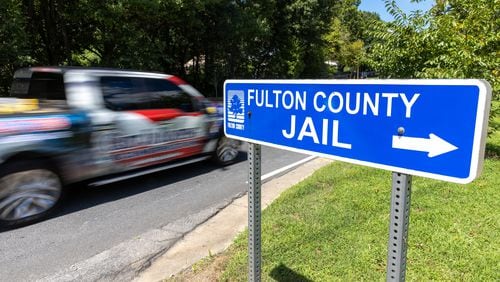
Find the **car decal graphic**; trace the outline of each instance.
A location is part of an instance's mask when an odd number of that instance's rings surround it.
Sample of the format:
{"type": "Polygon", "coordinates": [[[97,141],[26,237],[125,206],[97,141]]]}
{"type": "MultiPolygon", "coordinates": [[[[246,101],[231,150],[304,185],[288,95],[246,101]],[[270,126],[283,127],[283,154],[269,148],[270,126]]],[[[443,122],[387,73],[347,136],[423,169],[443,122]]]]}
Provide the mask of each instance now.
{"type": "Polygon", "coordinates": [[[38,141],[38,142],[47,140],[58,139],[69,138],[73,136],[73,133],[69,131],[58,131],[56,132],[45,133],[27,134],[23,134],[19,135],[11,136],[0,137],[0,144],[10,144],[26,142],[33,142],[38,141]]]}
{"type": "Polygon", "coordinates": [[[71,125],[71,121],[67,117],[61,116],[49,116],[51,117],[31,118],[11,118],[3,119],[0,123],[0,134],[18,134],[28,132],[37,132],[50,131],[70,129],[71,125]]]}
{"type": "Polygon", "coordinates": [[[121,150],[111,151],[111,154],[117,156],[122,156],[115,159],[123,158],[123,156],[128,156],[126,157],[132,159],[141,158],[145,158],[156,155],[170,152],[188,147],[197,146],[201,144],[202,138],[194,138],[192,139],[188,139],[181,142],[171,142],[163,144],[154,145],[148,146],[142,146],[131,148],[125,150],[121,150]]]}
{"type": "MultiPolygon", "coordinates": [[[[166,151],[150,154],[144,155],[144,152],[148,152],[148,149],[157,149],[155,148],[149,148],[142,151],[131,152],[114,156],[117,161],[128,166],[143,166],[162,163],[163,162],[172,160],[177,159],[183,157],[188,157],[199,153],[203,150],[203,145],[198,142],[194,142],[190,144],[177,144],[178,148],[166,151]],[[138,156],[133,156],[138,153],[138,156]]],[[[177,147],[173,143],[172,145],[162,148],[163,150],[167,150],[166,148],[177,147]]]]}
{"type": "Polygon", "coordinates": [[[199,116],[203,114],[200,112],[185,112],[181,110],[177,109],[148,109],[144,110],[137,110],[129,111],[143,116],[147,118],[152,121],[160,121],[173,119],[178,117],[187,116],[199,116]]]}
{"type": "Polygon", "coordinates": [[[168,161],[182,157],[187,157],[195,154],[202,153],[206,138],[203,134],[200,128],[183,128],[185,129],[167,130],[155,130],[151,131],[143,130],[140,134],[122,135],[117,131],[102,133],[98,136],[96,147],[100,148],[101,154],[105,154],[110,161],[131,167],[137,167],[159,163],[168,161]]]}
{"type": "Polygon", "coordinates": [[[199,129],[181,129],[166,131],[158,130],[149,132],[144,130],[141,134],[127,135],[120,135],[116,132],[113,132],[111,142],[108,146],[111,152],[122,150],[131,150],[134,148],[139,148],[142,146],[160,146],[165,144],[184,143],[190,140],[195,140],[201,137],[199,129]]]}

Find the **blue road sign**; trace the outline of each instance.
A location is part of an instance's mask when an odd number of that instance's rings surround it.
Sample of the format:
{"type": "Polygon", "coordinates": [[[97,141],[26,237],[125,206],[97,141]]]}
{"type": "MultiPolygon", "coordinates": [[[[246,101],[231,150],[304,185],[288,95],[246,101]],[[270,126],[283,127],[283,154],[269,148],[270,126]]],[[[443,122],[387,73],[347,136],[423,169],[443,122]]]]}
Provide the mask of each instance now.
{"type": "Polygon", "coordinates": [[[459,183],[469,183],[479,175],[482,165],[491,97],[491,89],[487,81],[477,80],[227,80],[224,86],[224,129],[227,136],[244,141],[311,154],[383,169],[459,183]]]}

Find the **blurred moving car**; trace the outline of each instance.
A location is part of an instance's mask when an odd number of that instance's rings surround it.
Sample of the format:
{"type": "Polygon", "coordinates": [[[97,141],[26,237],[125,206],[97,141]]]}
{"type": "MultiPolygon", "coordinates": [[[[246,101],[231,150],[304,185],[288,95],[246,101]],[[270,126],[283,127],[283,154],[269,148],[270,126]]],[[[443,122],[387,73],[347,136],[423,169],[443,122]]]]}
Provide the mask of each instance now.
{"type": "Polygon", "coordinates": [[[103,184],[211,158],[221,165],[227,165],[237,158],[240,143],[225,137],[222,130],[223,118],[214,105],[190,85],[175,76],[155,73],[92,68],[35,67],[18,70],[15,74],[10,98],[0,98],[0,226],[20,226],[46,217],[60,201],[67,184],[84,181],[91,181],[96,184],[103,184]]]}

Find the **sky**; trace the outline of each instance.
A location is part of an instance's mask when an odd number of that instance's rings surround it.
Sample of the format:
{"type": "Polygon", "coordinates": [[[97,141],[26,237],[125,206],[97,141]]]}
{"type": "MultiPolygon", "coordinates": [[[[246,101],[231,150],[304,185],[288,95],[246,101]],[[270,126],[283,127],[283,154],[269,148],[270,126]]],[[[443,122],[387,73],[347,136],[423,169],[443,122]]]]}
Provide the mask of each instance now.
{"type": "MultiPolygon", "coordinates": [[[[384,0],[362,0],[359,9],[365,11],[375,12],[379,14],[382,20],[387,21],[392,21],[393,17],[386,11],[384,0]]],[[[419,3],[411,3],[410,0],[396,0],[396,2],[401,9],[406,12],[417,10],[421,10],[425,11],[431,8],[435,1],[433,0],[426,0],[419,3]]]]}

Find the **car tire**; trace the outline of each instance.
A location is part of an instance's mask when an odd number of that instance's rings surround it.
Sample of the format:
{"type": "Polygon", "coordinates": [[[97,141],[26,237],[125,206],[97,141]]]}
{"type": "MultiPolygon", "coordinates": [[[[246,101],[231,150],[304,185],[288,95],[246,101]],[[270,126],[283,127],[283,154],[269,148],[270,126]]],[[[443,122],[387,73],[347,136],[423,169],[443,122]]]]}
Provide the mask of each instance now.
{"type": "Polygon", "coordinates": [[[213,155],[213,159],[217,164],[222,165],[227,165],[231,164],[235,162],[239,154],[239,150],[241,143],[240,141],[228,138],[223,134],[218,140],[216,149],[213,155]]]}
{"type": "Polygon", "coordinates": [[[55,169],[51,168],[47,163],[39,161],[15,161],[2,166],[0,172],[0,227],[5,228],[9,228],[18,227],[32,223],[42,219],[49,215],[58,205],[63,197],[64,191],[62,181],[55,169]]]}

